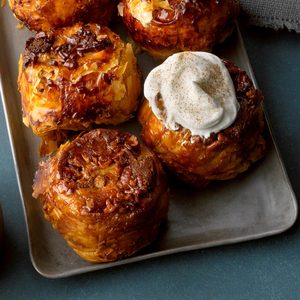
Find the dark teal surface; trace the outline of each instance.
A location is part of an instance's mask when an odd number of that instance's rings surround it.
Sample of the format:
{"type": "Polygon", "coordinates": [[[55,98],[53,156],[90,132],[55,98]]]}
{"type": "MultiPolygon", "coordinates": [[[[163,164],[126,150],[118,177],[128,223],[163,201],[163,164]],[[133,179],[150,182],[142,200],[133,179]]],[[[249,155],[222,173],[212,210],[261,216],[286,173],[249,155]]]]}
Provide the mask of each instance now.
{"type": "MultiPolygon", "coordinates": [[[[5,226],[5,242],[0,263],[0,299],[201,299],[300,299],[300,230],[298,220],[292,229],[283,234],[259,240],[228,246],[224,246],[169,256],[64,279],[52,280],[41,277],[34,269],[30,262],[24,217],[11,154],[2,107],[0,111],[0,200],[3,210],[5,226]]],[[[259,85],[266,97],[265,105],[273,130],[280,151],[297,198],[300,199],[300,42],[300,36],[286,31],[274,31],[249,27],[243,32],[250,60],[259,85]]]]}

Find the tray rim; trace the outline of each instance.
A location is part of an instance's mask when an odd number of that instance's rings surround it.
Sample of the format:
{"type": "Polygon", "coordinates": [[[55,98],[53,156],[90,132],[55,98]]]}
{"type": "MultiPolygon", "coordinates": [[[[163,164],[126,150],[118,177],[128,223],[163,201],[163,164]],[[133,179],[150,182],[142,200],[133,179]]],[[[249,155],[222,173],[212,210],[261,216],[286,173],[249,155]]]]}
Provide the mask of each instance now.
{"type": "MultiPolygon", "coordinates": [[[[16,146],[17,142],[11,127],[11,122],[9,114],[8,102],[6,99],[5,94],[4,79],[0,68],[0,92],[9,140],[17,181],[19,191],[23,209],[25,220],[30,258],[32,265],[39,274],[47,278],[52,279],[66,278],[71,276],[123,265],[140,261],[168,255],[218,246],[234,244],[241,242],[250,241],[274,235],[279,234],[291,228],[298,218],[298,202],[292,186],[275,139],[273,133],[272,127],[269,121],[268,116],[264,109],[264,113],[269,133],[274,146],[275,150],[282,173],[283,180],[287,185],[291,194],[294,215],[291,215],[288,222],[283,226],[260,233],[246,235],[238,237],[235,237],[220,241],[213,241],[204,243],[185,246],[164,250],[154,252],[128,258],[113,262],[98,264],[92,264],[86,267],[79,267],[72,270],[54,273],[42,271],[36,262],[32,252],[32,242],[30,235],[28,216],[24,197],[24,193],[22,185],[22,180],[16,150],[16,146]]],[[[250,61],[247,52],[239,25],[236,23],[237,34],[242,47],[243,54],[246,58],[245,64],[248,66],[248,74],[257,89],[258,87],[250,61]]],[[[2,63],[0,59],[0,67],[2,63]]]]}

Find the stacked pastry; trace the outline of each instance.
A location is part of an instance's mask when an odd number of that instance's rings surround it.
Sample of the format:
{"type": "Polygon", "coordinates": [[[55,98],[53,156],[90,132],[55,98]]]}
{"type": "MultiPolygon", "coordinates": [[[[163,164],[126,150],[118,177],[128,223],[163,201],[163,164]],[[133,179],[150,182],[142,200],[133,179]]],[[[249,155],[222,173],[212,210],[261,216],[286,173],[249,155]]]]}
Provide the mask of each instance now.
{"type": "Polygon", "coordinates": [[[145,83],[145,99],[139,113],[139,120],[143,126],[142,137],[145,143],[156,152],[164,164],[181,179],[190,184],[197,186],[206,186],[210,181],[230,179],[235,177],[249,168],[252,163],[263,157],[265,153],[264,126],[264,117],[262,107],[263,96],[260,91],[256,90],[247,74],[231,62],[223,61],[216,56],[206,52],[181,52],[170,57],[160,66],[151,71],[145,83]]]}
{"type": "Polygon", "coordinates": [[[125,43],[107,27],[117,4],[113,1],[100,0],[66,1],[53,0],[49,1],[11,0],[10,4],[16,17],[38,33],[26,42],[25,49],[20,58],[18,82],[22,100],[23,120],[42,141],[40,154],[52,156],[41,162],[36,173],[32,195],[42,201],[45,216],[78,254],[85,259],[95,262],[113,261],[133,254],[156,239],[161,224],[166,220],[169,200],[169,190],[161,162],[171,172],[190,184],[203,187],[213,180],[232,179],[264,155],[265,143],[263,136],[264,120],[261,103],[263,98],[261,93],[255,89],[246,73],[233,64],[205,51],[211,51],[214,45],[221,43],[231,34],[238,12],[238,6],[235,0],[214,1],[158,0],[122,0],[117,7],[132,40],[156,58],[167,60],[149,73],[145,81],[143,104],[139,105],[141,89],[141,76],[131,44],[125,43]],[[134,135],[114,129],[102,129],[103,124],[117,125],[131,118],[140,105],[139,119],[143,127],[141,136],[146,146],[142,145],[134,135]]]}
{"type": "Polygon", "coordinates": [[[19,62],[19,71],[18,84],[22,99],[23,120],[26,125],[31,127],[34,133],[42,138],[41,155],[48,155],[56,151],[51,157],[41,162],[37,171],[33,188],[33,195],[42,201],[45,216],[63,236],[71,247],[84,259],[94,262],[114,261],[133,254],[156,239],[161,224],[166,220],[169,200],[165,174],[158,159],[152,151],[140,144],[134,135],[114,129],[92,129],[96,126],[107,124],[117,125],[130,119],[137,108],[141,90],[141,77],[131,45],[123,42],[120,37],[102,24],[108,24],[116,7],[116,2],[103,0],[65,1],[10,1],[14,14],[31,29],[37,31],[36,35],[27,41],[19,62]]]}

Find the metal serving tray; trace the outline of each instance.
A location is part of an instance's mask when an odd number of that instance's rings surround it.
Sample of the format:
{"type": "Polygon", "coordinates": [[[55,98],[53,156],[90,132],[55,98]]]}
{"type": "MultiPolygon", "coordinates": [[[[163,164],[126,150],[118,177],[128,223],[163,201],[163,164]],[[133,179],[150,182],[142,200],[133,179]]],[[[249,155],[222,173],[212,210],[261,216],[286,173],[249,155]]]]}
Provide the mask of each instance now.
{"type": "MultiPolygon", "coordinates": [[[[33,177],[39,159],[37,151],[39,140],[22,123],[22,118],[19,94],[17,88],[17,66],[18,58],[30,33],[25,29],[20,30],[16,29],[17,24],[7,5],[0,12],[0,74],[1,92],[18,182],[24,209],[28,233],[31,260],[36,270],[42,275],[49,278],[57,278],[111,267],[169,254],[219,245],[233,243],[264,237],[282,232],[292,226],[297,216],[297,204],[283,165],[271,135],[269,135],[268,152],[265,159],[255,165],[247,172],[236,179],[224,182],[211,184],[208,188],[201,190],[194,190],[176,182],[171,183],[171,201],[168,224],[155,243],[130,258],[111,263],[95,264],[89,263],[83,260],[75,254],[60,235],[44,219],[40,203],[31,197],[33,177]]],[[[233,61],[242,68],[246,70],[255,82],[239,30],[237,29],[235,33],[217,54],[233,61]]],[[[149,70],[155,66],[155,62],[144,53],[138,57],[145,77],[149,70]]],[[[135,120],[120,126],[121,129],[139,133],[139,127],[135,120]]]]}

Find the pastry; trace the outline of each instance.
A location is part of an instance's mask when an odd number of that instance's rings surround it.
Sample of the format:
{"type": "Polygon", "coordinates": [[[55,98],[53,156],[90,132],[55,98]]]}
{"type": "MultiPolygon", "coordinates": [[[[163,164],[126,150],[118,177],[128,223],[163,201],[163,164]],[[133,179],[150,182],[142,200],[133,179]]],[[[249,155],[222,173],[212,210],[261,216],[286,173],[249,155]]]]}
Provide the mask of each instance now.
{"type": "Polygon", "coordinates": [[[146,145],[156,153],[164,164],[182,180],[196,186],[206,186],[210,181],[230,179],[245,171],[256,161],[264,157],[266,145],[263,134],[264,130],[264,116],[262,107],[263,97],[262,93],[256,89],[247,74],[231,62],[221,60],[215,55],[204,52],[182,52],[171,56],[163,64],[152,70],[145,81],[144,92],[146,98],[139,112],[139,119],[142,126],[142,138],[146,145]]]}
{"type": "Polygon", "coordinates": [[[26,25],[29,29],[37,31],[47,31],[61,27],[68,26],[80,21],[87,23],[89,22],[93,22],[105,25],[109,24],[116,8],[116,0],[63,0],[65,1],[58,0],[41,0],[37,1],[31,0],[9,0],[10,6],[16,18],[26,25]]]}
{"type": "Polygon", "coordinates": [[[224,0],[220,1],[210,0],[144,0],[122,0],[118,6],[120,14],[129,33],[134,41],[153,56],[159,59],[163,59],[176,52],[191,50],[196,51],[211,51],[213,46],[223,42],[232,32],[238,14],[239,8],[238,4],[236,0],[224,0]]]}
{"type": "Polygon", "coordinates": [[[134,135],[111,129],[95,129],[89,132],[79,135],[74,141],[63,144],[52,158],[40,163],[33,186],[33,196],[41,200],[45,217],[49,220],[54,228],[59,232],[78,255],[91,262],[105,262],[117,260],[131,255],[152,242],[156,239],[161,224],[166,220],[169,200],[169,194],[165,176],[159,161],[151,151],[139,143],[134,135]]]}
{"type": "Polygon", "coordinates": [[[35,134],[43,138],[42,153],[51,153],[55,147],[62,142],[69,131],[85,130],[95,124],[111,124],[115,125],[130,119],[137,107],[141,89],[141,83],[140,72],[130,44],[124,44],[118,35],[112,32],[106,27],[94,24],[85,24],[79,23],[70,27],[66,27],[45,33],[41,32],[28,40],[24,51],[20,58],[19,65],[18,87],[21,94],[23,114],[23,120],[26,125],[31,127],[35,134]]]}

